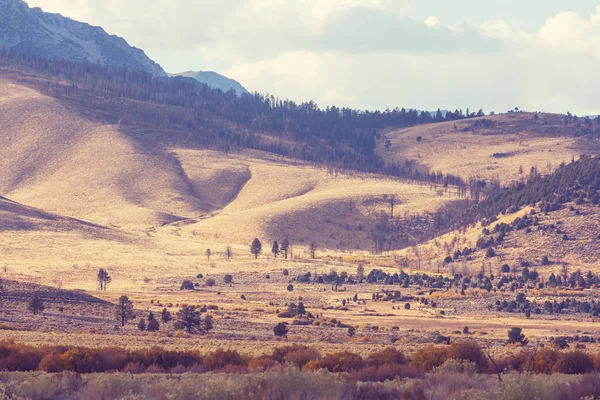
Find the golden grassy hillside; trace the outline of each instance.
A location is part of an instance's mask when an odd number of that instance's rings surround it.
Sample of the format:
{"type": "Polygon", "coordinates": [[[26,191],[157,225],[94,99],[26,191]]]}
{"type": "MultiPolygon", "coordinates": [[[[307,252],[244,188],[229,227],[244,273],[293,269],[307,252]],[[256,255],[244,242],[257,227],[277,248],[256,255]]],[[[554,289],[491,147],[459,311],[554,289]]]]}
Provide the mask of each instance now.
{"type": "Polygon", "coordinates": [[[203,185],[217,194],[229,197],[232,192],[227,184],[228,180],[240,191],[223,209],[200,218],[186,220],[174,223],[165,228],[167,232],[195,237],[200,240],[224,243],[250,243],[254,237],[269,240],[281,240],[286,237],[295,243],[306,246],[313,240],[322,248],[371,250],[370,231],[380,213],[390,214],[390,207],[384,196],[396,196],[398,202],[393,213],[398,216],[420,214],[433,211],[453,197],[449,192],[437,192],[428,185],[395,181],[365,174],[350,175],[329,173],[302,163],[265,158],[263,154],[250,152],[234,155],[226,155],[214,152],[176,149],[172,151],[181,162],[182,167],[188,176],[209,177],[196,184],[203,185]]]}
{"type": "Polygon", "coordinates": [[[121,134],[117,126],[105,126],[90,122],[64,106],[58,101],[26,87],[1,79],[0,88],[2,95],[0,102],[0,167],[3,173],[0,179],[0,194],[13,200],[57,214],[66,215],[106,225],[129,226],[145,226],[158,224],[175,219],[174,215],[195,215],[201,208],[201,204],[192,194],[188,183],[175,163],[170,162],[164,154],[141,149],[121,134]]]}
{"type": "Polygon", "coordinates": [[[458,175],[464,178],[477,177],[486,179],[497,178],[505,184],[528,175],[531,167],[536,166],[541,173],[546,174],[557,168],[561,162],[570,162],[573,158],[577,159],[582,154],[598,154],[600,147],[599,141],[573,138],[574,125],[564,125],[564,116],[553,114],[538,114],[538,119],[534,120],[534,113],[511,113],[459,121],[417,126],[389,132],[386,137],[393,143],[390,150],[380,149],[380,153],[391,160],[398,159],[413,159],[432,170],[458,175]],[[481,120],[491,121],[491,125],[484,126],[481,120]],[[504,157],[493,157],[494,153],[503,153],[504,157]],[[417,142],[417,137],[422,137],[421,143],[417,142]],[[522,166],[523,174],[518,173],[522,166]]]}

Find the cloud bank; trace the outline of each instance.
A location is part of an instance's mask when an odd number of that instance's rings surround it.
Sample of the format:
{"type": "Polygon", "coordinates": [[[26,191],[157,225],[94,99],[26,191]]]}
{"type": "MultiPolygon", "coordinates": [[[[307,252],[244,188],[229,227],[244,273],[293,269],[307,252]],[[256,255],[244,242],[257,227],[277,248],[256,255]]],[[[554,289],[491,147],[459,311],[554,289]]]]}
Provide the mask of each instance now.
{"type": "Polygon", "coordinates": [[[300,101],[315,99],[322,106],[332,104],[362,108],[414,107],[426,109],[483,108],[487,111],[501,112],[517,106],[524,109],[563,112],[570,111],[583,115],[600,113],[600,101],[595,94],[600,88],[596,74],[600,60],[600,5],[589,16],[566,11],[548,17],[545,23],[534,30],[524,31],[511,21],[492,17],[482,21],[466,21],[459,24],[444,24],[444,15],[432,10],[431,15],[420,19],[414,18],[410,0],[127,0],[31,0],[29,5],[104,27],[107,31],[124,37],[132,44],[141,48],[170,72],[189,70],[217,70],[241,82],[250,89],[300,101]]]}

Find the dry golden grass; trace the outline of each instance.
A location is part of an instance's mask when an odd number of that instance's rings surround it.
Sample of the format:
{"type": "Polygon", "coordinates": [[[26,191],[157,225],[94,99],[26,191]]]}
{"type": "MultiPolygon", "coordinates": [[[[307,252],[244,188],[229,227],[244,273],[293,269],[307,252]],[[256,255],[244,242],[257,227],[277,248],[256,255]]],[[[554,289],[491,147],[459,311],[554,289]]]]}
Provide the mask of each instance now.
{"type": "Polygon", "coordinates": [[[539,114],[539,118],[536,122],[532,113],[512,113],[485,117],[485,119],[494,122],[493,128],[477,128],[473,126],[480,118],[461,121],[417,126],[387,133],[392,145],[389,155],[383,148],[380,153],[391,159],[413,159],[432,170],[458,175],[466,179],[476,177],[488,179],[497,178],[504,184],[527,176],[532,166],[536,166],[540,172],[546,174],[557,168],[561,162],[570,162],[573,158],[577,159],[582,154],[598,154],[600,147],[597,141],[585,141],[572,137],[573,126],[564,126],[563,116],[551,114],[539,114]],[[507,153],[508,157],[494,158],[493,153],[507,153]],[[422,139],[420,144],[416,139],[419,135],[422,139]],[[522,165],[524,174],[518,172],[522,165]]]}
{"type": "MultiPolygon", "coordinates": [[[[301,298],[311,312],[359,327],[356,338],[348,338],[344,328],[293,325],[289,342],[310,344],[323,351],[345,350],[349,346],[363,355],[393,343],[407,353],[439,334],[450,335],[468,325],[476,338],[502,349],[508,327],[522,326],[534,341],[585,330],[599,335],[596,320],[536,319],[490,312],[485,306],[494,299],[482,292],[468,291],[465,297],[451,290],[431,297],[440,303],[436,309],[416,303],[406,311],[403,302],[370,302],[372,293],[387,289],[402,290],[403,295],[419,295],[423,288],[402,289],[362,284],[334,291],[329,285],[296,284],[293,293],[286,290],[291,278],[307,272],[345,271],[353,275],[359,262],[369,271],[377,267],[393,273],[399,270],[401,258],[421,259],[421,270],[436,271],[441,260],[457,248],[474,247],[481,230],[481,225],[441,236],[428,243],[387,256],[370,255],[370,228],[379,215],[390,212],[383,195],[395,195],[399,202],[394,213],[400,216],[430,213],[453,198],[451,189],[447,192],[412,182],[400,182],[367,174],[333,174],[303,163],[249,150],[234,154],[176,148],[149,151],[122,134],[118,127],[90,122],[54,99],[7,80],[0,80],[0,169],[0,194],[11,200],[0,198],[0,249],[2,278],[86,291],[112,303],[122,294],[128,295],[142,314],[168,307],[174,313],[181,304],[217,304],[215,336],[200,338],[164,331],[159,334],[138,333],[133,325],[119,332],[112,332],[110,311],[89,309],[103,323],[77,323],[84,309],[61,316],[54,312],[40,321],[24,318],[16,331],[0,329],[0,337],[38,344],[115,345],[140,348],[156,345],[174,349],[201,348],[207,352],[221,346],[255,354],[284,343],[273,338],[272,327],[281,320],[275,313],[301,298]],[[286,262],[270,255],[271,242],[286,237],[292,241],[294,257],[286,262]],[[107,292],[98,292],[95,277],[99,267],[108,269],[114,281],[107,292]],[[263,239],[263,256],[254,261],[248,247],[254,236],[263,239]],[[318,260],[310,260],[306,246],[313,240],[319,245],[318,260]],[[194,291],[179,291],[182,280],[189,279],[201,285],[194,291]],[[356,294],[368,303],[341,307],[342,301],[356,294]],[[229,262],[222,257],[227,243],[233,246],[234,258],[229,262]],[[234,276],[233,286],[222,283],[226,272],[234,276]],[[62,215],[107,226],[103,229],[62,215]],[[218,281],[215,287],[204,286],[208,277],[218,281]],[[210,261],[204,254],[209,247],[214,253],[210,261]],[[283,268],[291,270],[289,278],[282,275],[283,268]]],[[[461,132],[470,121],[423,126],[391,133],[393,155],[417,159],[432,169],[465,176],[500,177],[504,182],[519,178],[519,164],[527,171],[534,164],[544,173],[547,161],[555,166],[580,154],[576,140],[564,138],[556,116],[543,116],[533,128],[528,113],[493,117],[497,124],[495,130],[503,132],[461,132]],[[513,153],[509,158],[491,158],[494,152],[513,153]],[[422,144],[416,144],[416,135],[423,136],[422,144]]],[[[582,208],[584,216],[573,216],[566,210],[544,217],[544,224],[563,219],[565,231],[577,240],[565,242],[552,237],[510,235],[496,259],[488,260],[479,252],[467,268],[477,273],[484,262],[496,272],[501,264],[524,258],[537,259],[543,254],[582,268],[593,268],[598,258],[593,235],[598,232],[600,220],[594,210],[582,208]]],[[[498,222],[508,222],[530,210],[526,208],[517,214],[504,217],[498,222]]],[[[442,266],[439,272],[449,274],[451,268],[442,266]]]]}

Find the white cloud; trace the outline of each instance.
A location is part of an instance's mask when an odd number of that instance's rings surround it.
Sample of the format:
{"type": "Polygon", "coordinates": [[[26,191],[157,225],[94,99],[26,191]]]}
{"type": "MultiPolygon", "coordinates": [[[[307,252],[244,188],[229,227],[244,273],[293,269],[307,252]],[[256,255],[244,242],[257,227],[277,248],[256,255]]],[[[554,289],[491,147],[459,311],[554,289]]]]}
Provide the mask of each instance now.
{"type": "Polygon", "coordinates": [[[570,52],[578,52],[592,55],[596,57],[600,58],[600,7],[599,5],[595,13],[588,19],[572,12],[562,12],[547,21],[537,34],[537,38],[545,45],[552,49],[570,52]]]}
{"type": "Polygon", "coordinates": [[[425,25],[429,27],[433,27],[437,25],[438,23],[439,22],[437,17],[436,16],[432,16],[430,17],[429,17],[424,21],[425,25]]]}
{"type": "Polygon", "coordinates": [[[31,4],[103,27],[109,32],[123,36],[131,43],[143,49],[171,72],[192,69],[214,69],[240,81],[250,89],[299,100],[316,100],[320,105],[335,104],[364,108],[381,108],[400,106],[434,109],[441,108],[465,108],[501,111],[517,106],[525,109],[555,111],[570,111],[582,114],[599,113],[600,101],[594,95],[600,88],[595,78],[600,50],[600,5],[592,16],[563,11],[548,19],[535,33],[518,30],[520,23],[496,18],[444,26],[440,21],[446,19],[439,9],[427,20],[411,18],[410,0],[56,0],[30,0],[31,4]]]}

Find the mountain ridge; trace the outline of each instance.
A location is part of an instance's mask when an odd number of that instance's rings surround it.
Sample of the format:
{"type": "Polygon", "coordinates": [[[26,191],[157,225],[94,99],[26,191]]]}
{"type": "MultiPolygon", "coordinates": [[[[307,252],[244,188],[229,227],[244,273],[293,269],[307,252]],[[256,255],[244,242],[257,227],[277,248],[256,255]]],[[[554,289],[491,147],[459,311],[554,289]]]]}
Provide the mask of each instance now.
{"type": "Polygon", "coordinates": [[[186,71],[180,73],[168,74],[168,76],[176,77],[177,76],[192,78],[214,89],[218,89],[227,92],[233,89],[239,97],[240,95],[250,93],[245,87],[235,80],[220,74],[214,71],[186,71]]]}
{"type": "Polygon", "coordinates": [[[48,13],[37,7],[31,8],[22,0],[0,0],[0,48],[6,50],[38,57],[52,58],[56,57],[78,62],[88,61],[94,63],[98,62],[115,66],[150,72],[158,76],[166,76],[165,72],[160,65],[152,60],[140,49],[129,45],[126,40],[118,36],[108,34],[103,28],[77,21],[59,14],[48,13]]]}

